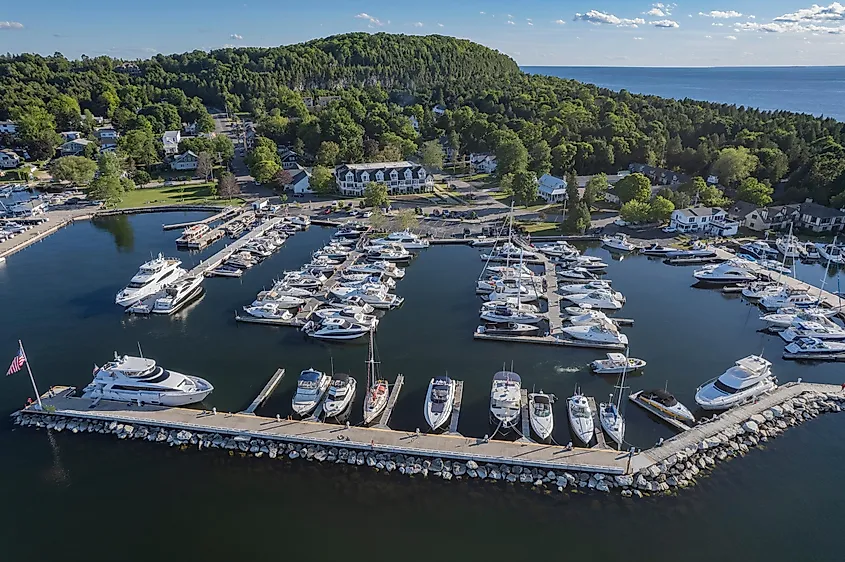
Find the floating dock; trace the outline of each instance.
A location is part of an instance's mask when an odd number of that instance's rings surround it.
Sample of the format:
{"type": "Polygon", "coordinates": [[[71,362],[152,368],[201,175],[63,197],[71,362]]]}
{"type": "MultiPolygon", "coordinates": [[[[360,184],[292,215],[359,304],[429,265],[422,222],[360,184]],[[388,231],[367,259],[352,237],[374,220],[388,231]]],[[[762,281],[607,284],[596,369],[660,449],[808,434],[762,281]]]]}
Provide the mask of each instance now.
{"type": "Polygon", "coordinates": [[[274,374],[267,383],[248,407],[241,413],[244,414],[254,415],[255,410],[272,394],[285,375],[285,369],[279,368],[274,374]]]}
{"type": "Polygon", "coordinates": [[[527,389],[521,389],[520,392],[521,414],[521,437],[516,441],[525,442],[534,442],[531,438],[530,418],[528,397],[528,393],[527,389]]]}
{"type": "Polygon", "coordinates": [[[404,375],[398,374],[391,389],[387,404],[377,426],[381,428],[389,428],[389,421],[398,400],[399,395],[404,384],[404,375]]]}
{"type": "Polygon", "coordinates": [[[600,419],[600,415],[596,401],[594,397],[590,396],[587,399],[592,415],[594,427],[594,432],[597,444],[592,448],[607,449],[611,448],[606,441],[600,419]]]}
{"type": "Polygon", "coordinates": [[[450,425],[448,434],[461,436],[458,430],[458,426],[461,409],[463,388],[464,382],[455,380],[455,394],[453,402],[453,407],[450,421],[450,425]]]}
{"type": "Polygon", "coordinates": [[[227,207],[217,213],[202,220],[179,223],[162,225],[162,229],[166,231],[171,230],[182,229],[199,224],[208,224],[220,220],[224,221],[243,212],[245,209],[241,207],[227,207]]]}

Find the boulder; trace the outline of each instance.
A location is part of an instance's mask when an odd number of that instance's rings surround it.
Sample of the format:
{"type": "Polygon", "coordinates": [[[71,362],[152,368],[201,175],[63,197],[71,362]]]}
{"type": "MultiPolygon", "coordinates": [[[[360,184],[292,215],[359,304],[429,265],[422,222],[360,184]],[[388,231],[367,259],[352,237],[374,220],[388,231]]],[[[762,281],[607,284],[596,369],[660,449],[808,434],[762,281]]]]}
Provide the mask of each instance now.
{"type": "Polygon", "coordinates": [[[763,415],[759,414],[755,414],[749,417],[749,419],[757,424],[758,424],[758,426],[763,424],[767,421],[765,417],[763,415]]]}
{"type": "Polygon", "coordinates": [[[544,482],[540,479],[536,479],[533,484],[535,487],[539,487],[543,486],[544,482]]]}
{"type": "MultiPolygon", "coordinates": [[[[391,472],[396,469],[396,464],[393,460],[389,460],[385,462],[385,467],[388,472],[391,472]]],[[[444,474],[444,478],[448,479],[444,474]]]]}
{"type": "Polygon", "coordinates": [[[632,486],[634,482],[634,478],[629,475],[614,475],[614,479],[617,485],[625,487],[632,486]]]}
{"type": "Polygon", "coordinates": [[[510,483],[514,483],[518,480],[518,476],[516,474],[512,473],[508,473],[506,477],[506,480],[510,483]]]}
{"type": "Polygon", "coordinates": [[[442,473],[441,471],[441,476],[444,480],[448,481],[452,479],[453,475],[452,473],[447,471],[443,471],[442,473]]]}
{"type": "Polygon", "coordinates": [[[478,476],[477,470],[473,469],[467,469],[467,475],[471,478],[477,478],[478,476]]]}
{"type": "Polygon", "coordinates": [[[494,468],[489,471],[489,474],[490,478],[497,481],[503,478],[502,474],[501,473],[498,469],[494,468]]]}
{"type": "Polygon", "coordinates": [[[477,468],[477,473],[479,478],[483,479],[487,478],[488,474],[488,469],[482,466],[479,466],[478,470],[477,468]]]}
{"type": "Polygon", "coordinates": [[[634,494],[633,493],[632,491],[628,489],[624,489],[623,491],[622,489],[621,495],[624,497],[630,497],[634,494]]]}
{"type": "Polygon", "coordinates": [[[648,484],[647,480],[645,478],[642,474],[638,474],[635,481],[635,484],[637,488],[643,489],[647,488],[648,484]]]}
{"type": "Polygon", "coordinates": [[[519,481],[522,483],[529,483],[533,481],[533,479],[531,475],[527,473],[524,472],[519,475],[519,481]]]}
{"type": "Polygon", "coordinates": [[[478,464],[473,460],[469,460],[466,464],[466,468],[470,470],[475,470],[478,468],[478,464]]]}
{"type": "Polygon", "coordinates": [[[753,434],[759,432],[759,428],[758,423],[751,419],[744,422],[741,427],[745,431],[753,434]]]}
{"type": "Polygon", "coordinates": [[[431,462],[430,467],[430,469],[435,472],[439,472],[443,470],[444,464],[441,458],[436,458],[431,462]]]}
{"type": "Polygon", "coordinates": [[[654,478],[661,474],[661,470],[655,465],[652,465],[648,467],[647,471],[650,476],[654,478]]]}

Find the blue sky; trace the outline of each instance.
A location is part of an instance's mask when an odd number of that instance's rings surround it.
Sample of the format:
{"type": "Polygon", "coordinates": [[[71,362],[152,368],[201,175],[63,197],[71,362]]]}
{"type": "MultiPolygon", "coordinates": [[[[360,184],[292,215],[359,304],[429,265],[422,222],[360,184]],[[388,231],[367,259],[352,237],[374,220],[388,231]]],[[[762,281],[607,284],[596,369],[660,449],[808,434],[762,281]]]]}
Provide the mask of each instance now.
{"type": "Polygon", "coordinates": [[[209,50],[229,46],[274,46],[299,42],[322,36],[355,31],[425,34],[439,33],[470,39],[504,52],[523,65],[676,66],[813,65],[845,65],[845,0],[841,3],[812,0],[692,0],[666,4],[632,0],[432,0],[414,3],[377,0],[324,0],[317,2],[287,2],[276,0],[142,0],[83,0],[79,2],[31,0],[5,3],[0,8],[0,52],[64,53],[68,57],[107,55],[123,58],[146,58],[157,53],[175,53],[197,49],[209,50]]]}

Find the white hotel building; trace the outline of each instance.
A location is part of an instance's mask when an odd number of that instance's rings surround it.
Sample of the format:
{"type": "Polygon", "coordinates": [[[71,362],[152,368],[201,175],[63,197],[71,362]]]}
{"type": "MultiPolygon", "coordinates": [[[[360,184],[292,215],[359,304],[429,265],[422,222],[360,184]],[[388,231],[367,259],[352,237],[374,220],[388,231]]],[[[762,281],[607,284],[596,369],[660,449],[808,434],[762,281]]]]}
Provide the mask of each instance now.
{"type": "Polygon", "coordinates": [[[337,187],[341,194],[352,196],[362,196],[367,184],[371,182],[385,184],[388,189],[388,193],[392,195],[427,192],[434,190],[434,178],[421,165],[406,161],[401,162],[350,164],[339,165],[335,171],[337,187]]]}

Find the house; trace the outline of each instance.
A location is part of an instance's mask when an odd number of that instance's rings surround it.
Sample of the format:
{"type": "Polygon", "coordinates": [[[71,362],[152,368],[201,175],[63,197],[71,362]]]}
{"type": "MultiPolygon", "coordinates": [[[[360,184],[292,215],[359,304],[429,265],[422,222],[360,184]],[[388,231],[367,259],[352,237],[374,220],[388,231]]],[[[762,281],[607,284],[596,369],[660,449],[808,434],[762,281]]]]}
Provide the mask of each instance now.
{"type": "Polygon", "coordinates": [[[278,152],[280,156],[282,168],[286,170],[295,170],[299,168],[298,161],[298,154],[292,150],[288,148],[278,148],[278,152]]]}
{"type": "Polygon", "coordinates": [[[118,132],[112,127],[103,127],[96,129],[95,134],[100,144],[101,149],[109,149],[109,151],[113,150],[117,145],[118,132]]]}
{"type": "Polygon", "coordinates": [[[684,184],[690,182],[691,178],[684,174],[661,168],[643,164],[631,163],[628,170],[632,173],[640,173],[651,179],[653,183],[661,185],[675,185],[684,184]]]}
{"type": "Polygon", "coordinates": [[[412,115],[408,117],[409,121],[414,129],[415,131],[419,132],[420,128],[420,124],[418,119],[413,115],[412,115]]]}
{"type": "Polygon", "coordinates": [[[193,136],[197,134],[197,122],[191,123],[182,123],[182,132],[187,136],[193,136]]]}
{"type": "Polygon", "coordinates": [[[314,193],[314,192],[310,187],[310,179],[311,175],[308,171],[298,165],[296,171],[291,171],[292,181],[290,184],[295,196],[301,196],[314,193]]]}
{"type": "Polygon", "coordinates": [[[437,117],[443,116],[445,114],[446,110],[446,109],[443,105],[437,104],[432,109],[432,113],[437,117]]]}
{"type": "Polygon", "coordinates": [[[728,217],[727,211],[718,208],[704,207],[693,207],[685,209],[674,210],[671,215],[670,226],[683,233],[697,233],[710,234],[718,236],[732,236],[736,234],[740,223],[728,217]]]}
{"type": "Polygon", "coordinates": [[[178,154],[178,146],[181,140],[181,135],[180,131],[166,131],[162,136],[162,141],[165,155],[169,156],[178,154]]]}
{"type": "Polygon", "coordinates": [[[341,100],[341,96],[320,96],[317,101],[317,105],[322,108],[327,107],[330,103],[341,100]]]}
{"type": "Polygon", "coordinates": [[[756,213],[760,208],[758,205],[743,201],[735,201],[727,210],[728,217],[736,221],[742,225],[745,225],[747,219],[752,213],[756,213]]]}
{"type": "Polygon", "coordinates": [[[567,183],[564,179],[558,178],[549,174],[545,174],[538,180],[538,196],[550,203],[564,202],[567,198],[567,183]]]}
{"type": "Polygon", "coordinates": [[[480,153],[470,154],[470,163],[472,170],[476,173],[485,173],[490,174],[495,172],[497,165],[496,155],[480,153]]]}
{"type": "Polygon", "coordinates": [[[132,75],[137,75],[141,73],[141,69],[139,67],[136,63],[129,62],[125,62],[114,68],[115,72],[127,74],[132,75]]]}
{"type": "Polygon", "coordinates": [[[810,199],[801,204],[799,209],[800,215],[800,223],[798,227],[816,232],[837,232],[841,230],[845,224],[845,212],[815,203],[810,199]]]}
{"type": "Polygon", "coordinates": [[[255,201],[253,201],[251,205],[253,211],[262,211],[269,208],[269,200],[265,198],[266,199],[262,199],[255,201]]]}
{"type": "Polygon", "coordinates": [[[82,138],[79,138],[70,140],[61,145],[60,149],[62,156],[75,155],[79,155],[84,153],[87,146],[92,144],[92,141],[82,138]]]}
{"type": "Polygon", "coordinates": [[[434,178],[421,165],[406,161],[399,162],[370,163],[358,164],[346,164],[339,166],[334,170],[338,189],[344,195],[362,196],[367,184],[371,182],[381,183],[387,186],[389,195],[399,194],[429,192],[434,190],[434,178]]]}
{"type": "Polygon", "coordinates": [[[706,183],[710,185],[718,185],[719,183],[719,177],[715,175],[709,175],[706,180],[706,183]]]}
{"type": "Polygon", "coordinates": [[[17,168],[20,164],[21,160],[18,154],[8,150],[2,150],[0,153],[0,168],[9,169],[13,168],[17,168]]]}
{"type": "Polygon", "coordinates": [[[65,142],[83,138],[83,134],[79,131],[66,131],[58,133],[65,142]]]}
{"type": "Polygon", "coordinates": [[[13,134],[17,133],[17,127],[15,122],[10,120],[0,120],[0,133],[13,134]]]}
{"type": "Polygon", "coordinates": [[[198,166],[198,157],[193,151],[187,151],[185,153],[175,156],[170,163],[172,170],[196,170],[198,166]]]}
{"type": "Polygon", "coordinates": [[[845,212],[818,204],[809,199],[805,203],[773,206],[756,209],[747,214],[743,222],[746,227],[755,231],[776,230],[780,231],[788,230],[790,226],[819,233],[824,232],[840,232],[845,226],[845,212]]]}
{"type": "Polygon", "coordinates": [[[30,217],[40,215],[46,212],[48,208],[48,204],[44,201],[40,199],[32,199],[34,200],[22,201],[8,207],[8,213],[15,217],[30,217]]]}

